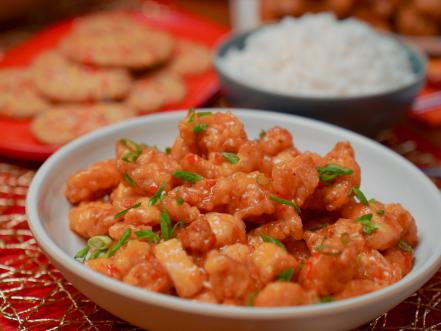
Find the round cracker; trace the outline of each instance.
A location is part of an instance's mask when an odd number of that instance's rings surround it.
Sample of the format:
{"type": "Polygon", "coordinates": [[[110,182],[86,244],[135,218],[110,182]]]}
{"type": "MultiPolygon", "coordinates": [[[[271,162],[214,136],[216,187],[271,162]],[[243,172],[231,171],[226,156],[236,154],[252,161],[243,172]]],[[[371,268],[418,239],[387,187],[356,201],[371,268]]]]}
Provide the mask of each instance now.
{"type": "Polygon", "coordinates": [[[212,61],[212,56],[211,52],[209,48],[202,44],[183,39],[177,41],[175,49],[175,53],[173,57],[168,66],[168,69],[173,72],[182,75],[192,75],[199,74],[209,69],[211,65],[212,61]]]}
{"type": "Polygon", "coordinates": [[[168,105],[182,101],[185,97],[186,93],[186,86],[183,80],[178,75],[171,73],[166,73],[162,72],[160,73],[156,73],[145,78],[139,80],[134,83],[131,91],[127,100],[128,105],[132,108],[141,113],[147,113],[157,111],[162,107],[168,105]]]}
{"type": "Polygon", "coordinates": [[[22,119],[31,117],[40,112],[46,110],[49,106],[48,102],[40,95],[38,93],[33,86],[29,71],[25,68],[8,68],[0,70],[0,115],[13,118],[22,119]]]}
{"type": "Polygon", "coordinates": [[[93,105],[67,105],[54,107],[36,116],[31,123],[31,128],[32,132],[37,139],[44,144],[57,145],[61,145],[82,135],[104,126],[124,120],[132,117],[136,114],[129,107],[116,103],[102,103],[93,105]]]}
{"type": "Polygon", "coordinates": [[[59,48],[63,54],[74,61],[101,66],[122,67],[133,69],[142,69],[166,62],[172,55],[174,48],[174,40],[167,32],[152,29],[138,23],[133,19],[117,17],[106,27],[106,21],[110,18],[99,16],[94,21],[93,17],[74,26],[72,30],[60,43],[59,48]]]}
{"type": "Polygon", "coordinates": [[[113,69],[93,68],[72,62],[66,59],[59,53],[55,51],[48,51],[38,56],[33,63],[32,68],[33,79],[36,87],[41,93],[50,98],[57,101],[72,102],[78,102],[120,99],[126,96],[131,86],[131,78],[128,72],[122,69],[113,69]]]}

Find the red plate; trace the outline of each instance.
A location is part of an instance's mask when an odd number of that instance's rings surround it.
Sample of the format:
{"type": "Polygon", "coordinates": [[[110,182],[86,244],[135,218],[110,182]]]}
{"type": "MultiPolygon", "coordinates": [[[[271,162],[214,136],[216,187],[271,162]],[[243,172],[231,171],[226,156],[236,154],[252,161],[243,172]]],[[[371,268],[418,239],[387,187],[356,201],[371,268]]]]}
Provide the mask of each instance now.
{"type": "MultiPolygon", "coordinates": [[[[199,17],[180,10],[160,8],[161,10],[150,16],[136,12],[129,13],[147,25],[163,29],[175,36],[187,38],[207,45],[213,48],[222,37],[228,32],[226,28],[199,17]]],[[[57,148],[39,143],[33,136],[30,130],[30,120],[16,120],[0,117],[0,154],[8,157],[31,160],[43,160],[50,156],[57,148]]],[[[47,49],[54,48],[62,37],[71,29],[72,19],[58,23],[37,34],[22,44],[8,51],[0,63],[0,67],[23,66],[28,66],[36,55],[47,49]]],[[[182,102],[171,107],[166,107],[161,111],[166,111],[174,109],[185,109],[199,106],[209,100],[217,91],[219,87],[214,68],[204,73],[196,76],[185,78],[187,89],[187,96],[182,102]]]]}

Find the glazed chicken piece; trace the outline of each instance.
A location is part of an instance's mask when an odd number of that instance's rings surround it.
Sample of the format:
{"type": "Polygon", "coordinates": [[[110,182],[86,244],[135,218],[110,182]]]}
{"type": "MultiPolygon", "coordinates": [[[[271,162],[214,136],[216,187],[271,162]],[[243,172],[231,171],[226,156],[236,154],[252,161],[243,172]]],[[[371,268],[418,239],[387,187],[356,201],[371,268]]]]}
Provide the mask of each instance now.
{"type": "Polygon", "coordinates": [[[295,258],[289,254],[282,248],[272,243],[262,243],[261,245],[257,246],[252,254],[252,258],[253,262],[256,267],[259,276],[261,280],[264,284],[268,283],[272,281],[282,272],[290,268],[297,271],[297,262],[295,258]]]}
{"type": "Polygon", "coordinates": [[[189,255],[187,255],[181,243],[178,239],[172,239],[167,241],[162,242],[155,246],[154,250],[154,254],[157,259],[165,268],[168,272],[179,296],[187,298],[192,297],[202,289],[203,281],[205,280],[205,276],[199,268],[194,263],[189,255]]]}
{"type": "Polygon", "coordinates": [[[117,211],[111,204],[100,201],[96,201],[92,202],[85,202],[71,209],[69,213],[69,224],[71,229],[84,238],[89,238],[96,235],[102,235],[107,234],[109,228],[118,221],[118,218],[114,218],[117,211]]]}
{"type": "Polygon", "coordinates": [[[179,155],[184,155],[190,152],[201,156],[205,156],[212,152],[228,152],[237,153],[240,146],[247,141],[247,137],[243,125],[236,116],[229,112],[223,113],[203,114],[206,116],[201,116],[200,113],[193,112],[189,112],[186,117],[179,124],[179,132],[182,139],[176,140],[179,147],[175,145],[172,149],[172,154],[175,158],[180,159],[179,155]],[[187,153],[182,153],[183,149],[187,153]]]}
{"type": "Polygon", "coordinates": [[[300,273],[299,282],[304,288],[316,291],[320,296],[324,296],[337,293],[343,290],[346,283],[356,276],[356,261],[357,257],[364,247],[364,239],[362,233],[362,225],[347,219],[341,219],[334,224],[315,232],[305,231],[305,240],[307,245],[311,252],[311,256],[306,262],[304,267],[300,273]]]}
{"type": "Polygon", "coordinates": [[[273,190],[279,195],[290,200],[294,200],[297,205],[302,206],[307,198],[313,194],[319,182],[319,178],[314,161],[309,155],[300,155],[295,157],[287,158],[273,165],[272,176],[273,181],[272,184],[273,190]]]}
{"type": "Polygon", "coordinates": [[[208,278],[215,296],[219,302],[223,302],[227,300],[231,300],[243,303],[247,294],[255,290],[255,283],[248,267],[226,255],[214,250],[209,253],[204,265],[204,267],[208,274],[208,278]]]}
{"type": "Polygon", "coordinates": [[[172,190],[175,180],[171,174],[180,168],[177,162],[169,155],[159,152],[156,148],[148,147],[142,147],[136,143],[138,150],[134,151],[125,146],[120,140],[117,145],[117,166],[120,172],[124,177],[126,184],[131,186],[137,193],[152,196],[163,183],[166,191],[172,190]],[[128,182],[126,178],[130,178],[128,182]]]}
{"type": "Polygon", "coordinates": [[[310,198],[306,204],[306,207],[321,210],[333,211],[342,207],[352,199],[350,194],[353,187],[359,188],[361,179],[360,174],[360,169],[355,159],[355,155],[351,145],[349,142],[340,142],[322,159],[315,158],[316,167],[323,167],[334,164],[343,167],[343,168],[352,170],[352,174],[345,175],[337,177],[329,183],[321,184],[310,198]]]}
{"type": "Polygon", "coordinates": [[[257,307],[270,307],[293,306],[303,305],[313,303],[319,300],[313,300],[314,296],[309,293],[302,288],[299,284],[290,282],[274,282],[267,284],[263,291],[260,291],[254,300],[253,305],[257,307]]]}
{"type": "Polygon", "coordinates": [[[121,179],[120,174],[113,160],[108,160],[106,161],[101,161],[93,164],[86,169],[78,172],[68,178],[65,190],[65,197],[73,204],[77,204],[81,202],[94,200],[102,197],[111,192],[115,188],[117,187],[121,179]]]}

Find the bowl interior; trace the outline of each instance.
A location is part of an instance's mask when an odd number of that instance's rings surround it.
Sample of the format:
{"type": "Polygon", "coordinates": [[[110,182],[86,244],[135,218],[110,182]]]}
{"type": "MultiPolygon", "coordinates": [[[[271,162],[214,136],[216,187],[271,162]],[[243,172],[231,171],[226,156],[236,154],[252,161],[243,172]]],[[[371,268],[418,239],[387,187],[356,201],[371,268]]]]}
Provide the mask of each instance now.
{"type": "MultiPolygon", "coordinates": [[[[275,125],[286,127],[293,135],[295,144],[301,151],[310,150],[323,154],[330,150],[336,142],[343,140],[351,141],[356,152],[357,158],[362,170],[362,189],[367,196],[385,202],[401,202],[414,216],[418,225],[419,239],[414,269],[400,283],[409,282],[417,275],[439,265],[441,253],[441,243],[439,239],[441,224],[438,219],[441,214],[441,196],[433,184],[417,168],[401,157],[380,145],[361,136],[342,129],[315,121],[294,116],[251,110],[233,110],[244,123],[249,137],[257,137],[261,129],[267,129],[275,125]]],[[[161,149],[171,145],[177,134],[177,123],[184,116],[183,112],[172,113],[148,116],[131,120],[94,132],[67,145],[57,152],[41,167],[32,184],[27,203],[27,209],[32,229],[37,239],[49,255],[56,254],[64,259],[63,263],[66,267],[88,276],[94,281],[94,272],[76,263],[72,257],[78,249],[84,246],[85,241],[71,231],[68,225],[68,213],[70,206],[63,196],[64,185],[68,176],[96,161],[114,157],[114,142],[123,137],[148,144],[158,145],[161,149]]],[[[140,294],[147,291],[139,289],[140,294]]]]}

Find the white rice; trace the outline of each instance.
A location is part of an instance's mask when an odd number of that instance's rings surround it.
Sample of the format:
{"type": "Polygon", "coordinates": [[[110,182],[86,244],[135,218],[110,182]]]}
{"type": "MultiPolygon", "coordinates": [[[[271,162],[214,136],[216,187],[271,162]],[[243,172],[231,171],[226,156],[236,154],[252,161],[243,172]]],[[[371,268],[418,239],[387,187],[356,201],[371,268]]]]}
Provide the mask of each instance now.
{"type": "Polygon", "coordinates": [[[243,50],[231,49],[222,60],[222,65],[230,76],[241,82],[266,90],[283,94],[326,97],[367,95],[394,89],[412,82],[415,78],[406,50],[392,38],[379,34],[367,25],[355,19],[339,21],[332,14],[321,14],[317,15],[306,15],[299,19],[287,18],[276,24],[261,29],[248,38],[243,50]]]}

